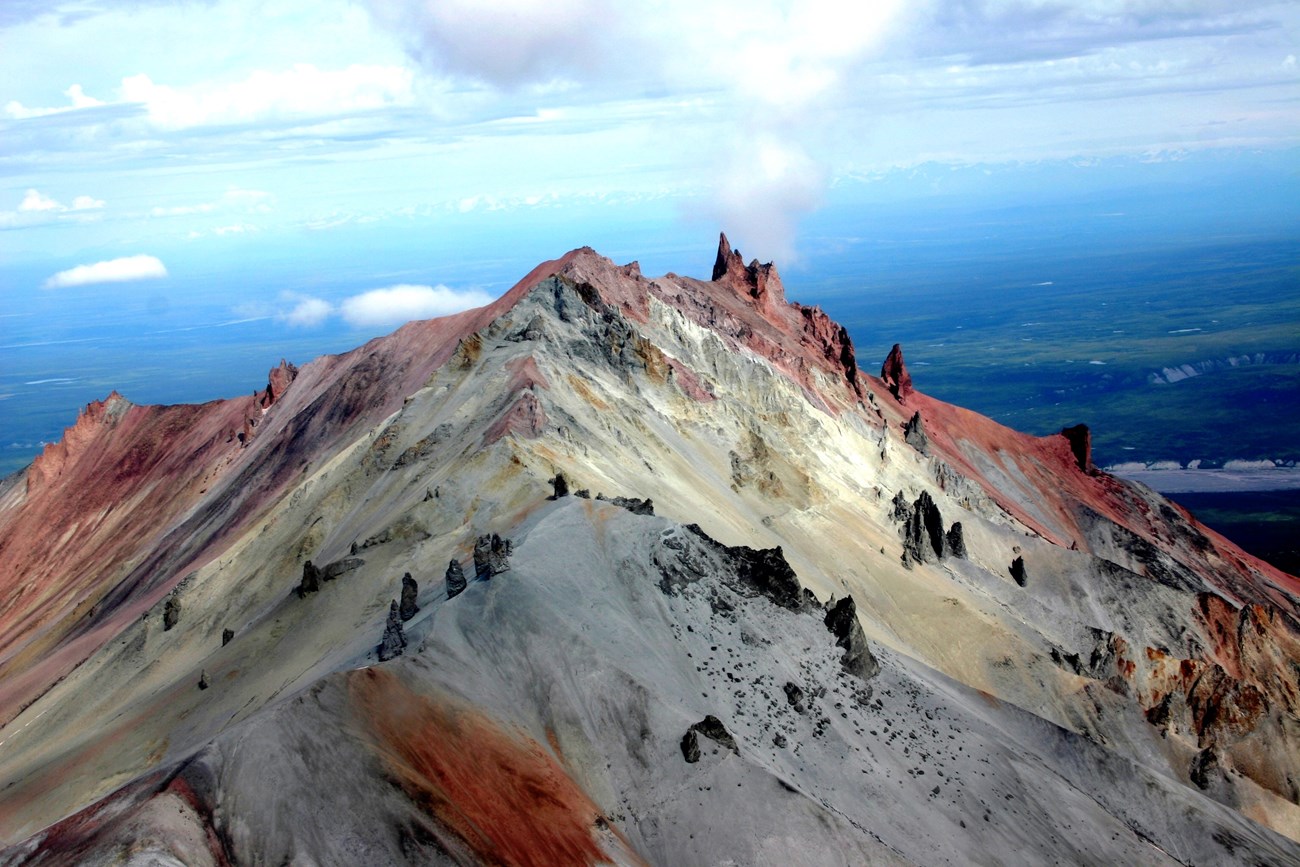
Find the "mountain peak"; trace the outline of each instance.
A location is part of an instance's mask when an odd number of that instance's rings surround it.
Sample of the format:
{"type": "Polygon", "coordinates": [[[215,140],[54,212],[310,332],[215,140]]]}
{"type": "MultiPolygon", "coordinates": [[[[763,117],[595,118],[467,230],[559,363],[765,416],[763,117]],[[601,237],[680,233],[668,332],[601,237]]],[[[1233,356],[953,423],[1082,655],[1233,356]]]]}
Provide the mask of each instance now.
{"type": "Polygon", "coordinates": [[[1086,428],[1032,437],[913,389],[898,345],[875,378],[859,370],[847,331],[819,308],[785,301],[774,267],[744,262],[722,235],[712,280],[642,274],[583,247],[539,265],[489,306],[406,325],[349,352],[273,368],[258,392],[195,406],[135,406],[115,394],[93,405],[22,484],[0,486],[0,862],[107,863],[129,849],[193,864],[192,841],[211,841],[213,863],[333,863],[350,850],[384,863],[788,863],[791,851],[810,863],[1027,860],[1145,863],[1163,851],[1194,863],[1300,862],[1299,823],[1300,754],[1291,722],[1300,708],[1300,588],[1151,491],[1091,469],[1086,428]]]}

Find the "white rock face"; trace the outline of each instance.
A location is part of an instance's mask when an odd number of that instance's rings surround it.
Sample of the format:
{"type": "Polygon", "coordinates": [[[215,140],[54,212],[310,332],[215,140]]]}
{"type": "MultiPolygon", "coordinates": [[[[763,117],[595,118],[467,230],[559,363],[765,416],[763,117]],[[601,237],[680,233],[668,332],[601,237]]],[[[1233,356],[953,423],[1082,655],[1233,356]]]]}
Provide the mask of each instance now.
{"type": "Polygon", "coordinates": [[[1247,558],[1149,492],[1076,467],[1064,438],[1027,438],[915,393],[902,406],[879,381],[849,367],[820,315],[784,303],[774,269],[760,301],[728,283],[655,279],[578,250],[460,331],[446,360],[416,378],[422,322],[343,358],[309,364],[265,416],[241,461],[297,460],[291,480],[238,520],[210,507],[250,478],[234,463],[164,543],[130,562],[185,562],[178,623],[164,631],[161,601],[125,625],[101,628],[76,665],[0,731],[0,864],[117,863],[128,849],[140,863],[626,863],[630,864],[1295,863],[1300,860],[1300,728],[1285,672],[1300,659],[1294,580],[1247,558]],[[900,503],[931,502],[944,538],[960,522],[964,557],[948,541],[909,557],[900,503]],[[850,672],[824,617],[833,598],[853,597],[869,664],[850,672]],[[330,365],[368,372],[349,380],[361,419],[306,443],[299,432],[332,416],[330,365]],[[378,648],[407,572],[420,587],[402,655],[379,664],[378,648]],[[698,762],[683,757],[683,737],[712,715],[735,745],[697,733],[698,762]],[[495,533],[506,570],[475,570],[475,547],[495,533]],[[928,455],[904,442],[903,423],[922,414],[928,455]],[[449,562],[461,564],[467,588],[448,600],[449,562]],[[318,590],[300,593],[306,560],[322,571],[318,590]],[[571,495],[551,499],[555,474],[564,475],[571,495]]]}

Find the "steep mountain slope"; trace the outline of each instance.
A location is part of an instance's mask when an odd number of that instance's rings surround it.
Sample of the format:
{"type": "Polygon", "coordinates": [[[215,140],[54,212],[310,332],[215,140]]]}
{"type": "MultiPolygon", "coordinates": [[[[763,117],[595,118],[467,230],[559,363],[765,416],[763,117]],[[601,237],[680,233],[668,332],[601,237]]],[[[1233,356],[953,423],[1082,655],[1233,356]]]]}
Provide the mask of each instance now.
{"type": "Polygon", "coordinates": [[[711,282],[669,275],[652,280],[583,248],[538,267],[491,307],[409,326],[345,355],[277,369],[254,397],[193,407],[135,407],[117,395],[88,409],[61,442],[0,491],[0,836],[4,863],[579,863],[1294,863],[1300,859],[1300,639],[1297,580],[1245,554],[1158,495],[1093,469],[1084,427],[1034,439],[915,391],[898,348],[876,378],[859,370],[847,333],[818,309],[787,303],[774,267],[744,262],[723,237],[711,282]]]}

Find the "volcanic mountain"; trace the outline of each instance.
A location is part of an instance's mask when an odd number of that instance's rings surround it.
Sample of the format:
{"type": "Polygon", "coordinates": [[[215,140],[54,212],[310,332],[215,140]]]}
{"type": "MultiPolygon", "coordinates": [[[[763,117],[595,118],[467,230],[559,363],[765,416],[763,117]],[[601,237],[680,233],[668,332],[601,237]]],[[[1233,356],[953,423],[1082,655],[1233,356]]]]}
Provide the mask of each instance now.
{"type": "Polygon", "coordinates": [[[775,267],[745,260],[722,238],[711,281],[668,275],[652,279],[583,248],[537,267],[494,304],[443,319],[415,322],[346,354],[276,368],[253,396],[193,406],[138,406],[116,393],[88,407],[61,440],[0,490],[0,864],[579,864],[1300,863],[1300,582],[1244,553],[1158,494],[1095,469],[1085,427],[1033,438],[918,392],[897,346],[876,377],[860,368],[846,331],[819,309],[788,302],[775,267]]]}

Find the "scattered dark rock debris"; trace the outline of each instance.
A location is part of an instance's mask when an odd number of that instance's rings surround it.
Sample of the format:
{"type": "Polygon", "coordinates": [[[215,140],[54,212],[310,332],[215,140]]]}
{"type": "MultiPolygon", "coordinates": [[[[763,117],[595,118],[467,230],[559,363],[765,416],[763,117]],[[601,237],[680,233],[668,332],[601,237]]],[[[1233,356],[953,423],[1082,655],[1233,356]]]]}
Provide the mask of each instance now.
{"type": "Polygon", "coordinates": [[[458,560],[452,559],[450,562],[445,574],[446,590],[448,599],[453,598],[465,590],[467,583],[462,567],[458,560]]]}
{"type": "Polygon", "coordinates": [[[418,584],[408,571],[402,578],[402,587],[400,599],[399,614],[402,621],[409,621],[420,610],[417,602],[418,584]]]}
{"type": "Polygon", "coordinates": [[[797,712],[801,714],[805,712],[805,707],[804,702],[805,694],[801,687],[792,682],[787,682],[783,688],[789,704],[797,712]]]}
{"type": "Polygon", "coordinates": [[[574,492],[574,496],[585,499],[590,499],[591,497],[590,490],[585,488],[581,488],[574,492]]]}
{"type": "Polygon", "coordinates": [[[404,634],[397,601],[393,600],[390,605],[387,621],[381,642],[378,646],[378,656],[380,661],[387,661],[402,655],[407,644],[407,640],[404,634]]]}
{"type": "Polygon", "coordinates": [[[211,685],[205,669],[201,670],[200,677],[197,685],[199,690],[205,690],[211,685]]]}
{"type": "Polygon", "coordinates": [[[512,549],[510,541],[503,539],[496,533],[478,536],[473,553],[476,580],[488,580],[493,576],[510,570],[509,559],[512,549]]]}
{"type": "Polygon", "coordinates": [[[174,595],[167,598],[164,607],[163,620],[164,632],[172,629],[179,621],[181,609],[181,604],[179,598],[174,595]]]}

